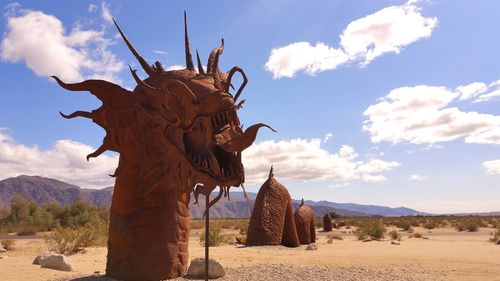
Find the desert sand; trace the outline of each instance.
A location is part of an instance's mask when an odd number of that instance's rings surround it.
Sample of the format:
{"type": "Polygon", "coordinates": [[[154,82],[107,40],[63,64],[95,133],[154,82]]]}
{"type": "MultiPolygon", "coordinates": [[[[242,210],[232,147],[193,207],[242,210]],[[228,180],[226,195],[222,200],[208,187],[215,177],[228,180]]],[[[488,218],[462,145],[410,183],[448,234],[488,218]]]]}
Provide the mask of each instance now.
{"type": "MultiPolygon", "coordinates": [[[[227,276],[221,280],[391,280],[500,280],[500,246],[488,242],[492,229],[482,228],[477,232],[458,232],[450,228],[441,228],[430,231],[417,227],[417,231],[430,239],[409,238],[407,233],[402,232],[403,237],[399,245],[393,245],[387,236],[383,241],[360,242],[347,230],[337,230],[327,233],[321,232],[318,228],[318,251],[305,251],[306,245],[295,248],[288,248],[280,246],[246,247],[239,245],[228,245],[210,248],[210,256],[223,264],[227,270],[227,276]],[[343,236],[344,240],[335,240],[329,245],[326,236],[333,233],[343,236]]],[[[70,256],[75,269],[72,273],[40,268],[38,265],[31,265],[35,256],[46,249],[43,239],[19,239],[16,243],[16,250],[0,254],[0,280],[110,280],[102,276],[105,272],[106,258],[106,248],[88,248],[83,252],[70,256]]],[[[198,240],[200,230],[192,230],[190,240],[190,258],[204,257],[204,250],[198,240]]]]}

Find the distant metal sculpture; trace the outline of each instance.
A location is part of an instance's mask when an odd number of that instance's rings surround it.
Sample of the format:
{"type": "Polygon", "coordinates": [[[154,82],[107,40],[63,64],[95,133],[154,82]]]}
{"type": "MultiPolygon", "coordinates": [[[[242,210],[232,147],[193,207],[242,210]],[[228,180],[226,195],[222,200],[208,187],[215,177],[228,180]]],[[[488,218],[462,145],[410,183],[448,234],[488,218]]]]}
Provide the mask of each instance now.
{"type": "Polygon", "coordinates": [[[332,231],[333,227],[333,221],[331,215],[328,213],[324,215],[323,220],[323,228],[324,232],[327,232],[332,231]]]}
{"type": "Polygon", "coordinates": [[[68,84],[53,76],[60,86],[71,91],[88,91],[102,101],[102,106],[92,112],[78,111],[68,115],[60,114],[66,118],[82,117],[91,119],[106,131],[103,143],[97,150],[87,156],[87,160],[100,155],[107,150],[120,153],[118,168],[112,176],[116,177],[110,218],[107,265],[106,272],[108,276],[123,280],[159,280],[181,276],[186,272],[188,261],[188,246],[190,226],[190,214],[189,209],[190,193],[194,192],[197,202],[199,193],[208,196],[217,185],[221,190],[208,207],[216,203],[223,195],[227,196],[230,186],[240,186],[244,181],[244,170],[241,160],[241,152],[252,144],[259,128],[268,126],[264,124],[253,125],[243,132],[237,114],[244,101],[236,103],[247,82],[246,76],[241,68],[235,67],[223,74],[218,67],[219,57],[224,49],[224,42],[212,51],[205,70],[197,53],[198,71],[195,70],[190,50],[186,18],[184,13],[186,69],[166,71],[158,61],[150,66],[135,49],[115,22],[118,31],[130,50],[149,77],[143,80],[138,77],[136,70],[130,69],[132,75],[138,85],[132,92],[110,82],[99,80],[88,80],[80,83],[68,84]],[[232,76],[238,72],[244,79],[235,96],[229,92],[232,76]]]}
{"type": "Polygon", "coordinates": [[[286,188],[274,178],[272,166],[271,168],[268,179],[261,187],[257,195],[253,210],[251,216],[247,234],[246,246],[273,245],[283,245],[289,247],[296,247],[300,245],[295,224],[293,217],[293,209],[290,195],[286,188]]]}
{"type": "Polygon", "coordinates": [[[313,210],[308,206],[304,204],[303,198],[301,204],[297,209],[294,215],[296,225],[297,229],[297,233],[299,238],[300,244],[304,245],[305,244],[315,243],[316,239],[314,220],[313,210]]]}

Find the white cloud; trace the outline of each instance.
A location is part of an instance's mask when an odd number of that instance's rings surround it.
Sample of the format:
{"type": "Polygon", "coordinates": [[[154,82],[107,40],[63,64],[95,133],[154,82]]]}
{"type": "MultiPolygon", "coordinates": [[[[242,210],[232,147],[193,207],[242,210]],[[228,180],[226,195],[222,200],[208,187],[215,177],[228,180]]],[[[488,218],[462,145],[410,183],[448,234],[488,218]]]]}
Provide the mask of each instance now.
{"type": "Polygon", "coordinates": [[[0,47],[0,56],[2,60],[14,63],[22,62],[37,75],[46,77],[56,75],[69,82],[80,81],[87,78],[100,78],[113,81],[119,81],[116,75],[123,69],[124,64],[107,48],[112,44],[112,40],[106,37],[104,30],[83,29],[80,24],[75,24],[70,33],[66,33],[62,22],[54,16],[46,14],[40,11],[26,10],[19,10],[15,13],[10,13],[7,17],[6,31],[0,47]]]}
{"type": "Polygon", "coordinates": [[[487,161],[483,162],[483,166],[485,169],[486,173],[491,174],[500,174],[500,160],[490,160],[492,161],[487,161]]]}
{"type": "Polygon", "coordinates": [[[94,4],[90,4],[88,8],[88,12],[90,12],[90,13],[95,11],[97,8],[98,7],[94,4]]]}
{"type": "MultiPolygon", "coordinates": [[[[386,141],[394,143],[407,142],[418,144],[432,144],[450,141],[463,137],[467,143],[481,143],[500,144],[500,116],[496,115],[462,111],[455,106],[449,106],[453,102],[459,100],[464,96],[463,87],[457,87],[463,91],[455,91],[442,87],[420,85],[413,87],[403,87],[392,90],[388,95],[379,99],[377,103],[368,107],[363,114],[369,119],[364,121],[363,130],[369,133],[373,142],[379,142],[386,141]]],[[[471,91],[464,92],[471,93],[471,91]]]]}
{"type": "Polygon", "coordinates": [[[374,59],[386,53],[399,53],[404,47],[421,39],[429,37],[437,24],[437,18],[425,17],[420,13],[420,9],[414,0],[399,6],[391,6],[349,23],[340,36],[340,45],[337,49],[319,41],[314,45],[308,42],[297,42],[281,47],[273,49],[265,65],[266,69],[272,73],[273,78],[294,77],[297,72],[302,71],[308,74],[313,75],[319,72],[335,69],[340,66],[352,62],[358,62],[363,66],[368,64],[374,59]]]}
{"type": "Polygon", "coordinates": [[[342,182],[344,183],[340,183],[332,184],[328,186],[327,187],[327,188],[332,189],[343,188],[351,186],[349,182],[342,182]]]}
{"type": "Polygon", "coordinates": [[[183,65],[171,65],[166,68],[167,71],[174,70],[179,70],[184,69],[187,67],[183,65]]]}
{"type": "Polygon", "coordinates": [[[474,82],[470,84],[464,86],[460,86],[455,89],[461,94],[460,100],[471,100],[475,103],[488,101],[500,97],[500,80],[493,82],[488,85],[482,82],[474,82]]]}
{"type": "Polygon", "coordinates": [[[323,143],[327,143],[333,136],[333,134],[331,133],[327,133],[324,138],[323,141],[323,143]]]}
{"type": "Polygon", "coordinates": [[[261,183],[267,178],[270,165],[274,166],[276,175],[283,179],[299,181],[307,181],[327,179],[346,181],[354,179],[371,180],[376,179],[381,180],[380,176],[370,175],[373,173],[379,173],[388,171],[397,167],[401,164],[395,161],[388,162],[377,159],[368,161],[368,162],[357,160],[358,155],[353,148],[347,145],[342,145],[338,152],[333,153],[321,148],[322,139],[314,139],[308,140],[300,139],[285,140],[279,141],[269,140],[254,144],[243,152],[243,162],[245,166],[245,170],[247,182],[252,183],[261,183]]]}
{"type": "Polygon", "coordinates": [[[362,179],[364,182],[371,183],[381,183],[386,181],[386,178],[382,175],[374,175],[364,174],[363,176],[362,174],[362,179]]]}
{"type": "Polygon", "coordinates": [[[168,52],[160,50],[153,50],[152,52],[156,54],[163,55],[167,55],[168,53],[168,52]]]}
{"type": "Polygon", "coordinates": [[[480,95],[477,99],[474,100],[474,102],[483,102],[498,98],[500,97],[500,88],[491,92],[480,95]]]}
{"type": "Polygon", "coordinates": [[[426,179],[426,177],[424,176],[419,175],[415,174],[411,174],[413,175],[410,175],[408,180],[411,181],[421,181],[426,179]]]}
{"type": "Polygon", "coordinates": [[[485,92],[487,90],[487,86],[485,83],[479,82],[474,82],[472,83],[464,86],[460,86],[455,89],[461,94],[460,96],[460,100],[465,100],[469,99],[474,98],[478,95],[485,92]]]}
{"type": "Polygon", "coordinates": [[[107,23],[112,24],[113,24],[113,18],[109,9],[109,5],[105,2],[102,2],[101,5],[102,14],[101,15],[102,17],[107,23]]]}
{"type": "Polygon", "coordinates": [[[96,158],[91,158],[89,162],[86,161],[86,155],[93,152],[95,149],[87,145],[75,141],[67,140],[58,140],[51,149],[42,150],[35,146],[31,147],[21,144],[16,143],[14,139],[8,134],[6,130],[0,130],[0,174],[3,179],[23,175],[37,175],[47,177],[56,178],[79,186],[85,188],[102,188],[114,185],[114,179],[108,175],[113,174],[118,162],[118,156],[111,156],[104,154],[96,158]]]}

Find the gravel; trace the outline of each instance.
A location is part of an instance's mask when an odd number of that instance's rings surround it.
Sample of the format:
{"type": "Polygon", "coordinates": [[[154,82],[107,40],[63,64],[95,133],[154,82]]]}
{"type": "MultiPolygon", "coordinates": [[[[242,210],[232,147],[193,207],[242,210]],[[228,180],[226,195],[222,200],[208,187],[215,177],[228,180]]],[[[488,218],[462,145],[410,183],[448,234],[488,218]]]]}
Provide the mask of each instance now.
{"type": "MultiPolygon", "coordinates": [[[[338,267],[306,267],[278,264],[263,264],[248,267],[232,268],[226,268],[226,276],[222,278],[216,279],[221,281],[230,280],[237,281],[270,280],[274,281],[279,280],[331,280],[342,281],[347,280],[351,281],[355,280],[366,281],[409,281],[440,280],[435,275],[417,266],[413,267],[389,266],[360,266],[338,267]]],[[[97,275],[70,279],[77,281],[113,281],[115,280],[104,276],[98,276],[97,275]]],[[[170,280],[194,280],[185,277],[170,280]]]]}

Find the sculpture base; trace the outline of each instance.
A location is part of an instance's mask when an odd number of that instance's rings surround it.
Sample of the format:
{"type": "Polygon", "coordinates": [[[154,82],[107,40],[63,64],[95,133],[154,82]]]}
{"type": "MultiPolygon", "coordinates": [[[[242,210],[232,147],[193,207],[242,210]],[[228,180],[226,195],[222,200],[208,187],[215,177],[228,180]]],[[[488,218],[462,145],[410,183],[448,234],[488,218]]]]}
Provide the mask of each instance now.
{"type": "Polygon", "coordinates": [[[188,247],[190,224],[190,214],[187,202],[181,202],[173,197],[165,206],[150,208],[142,208],[133,213],[125,215],[116,214],[111,207],[106,275],[119,280],[162,280],[182,276],[187,272],[188,258],[188,247]]]}

